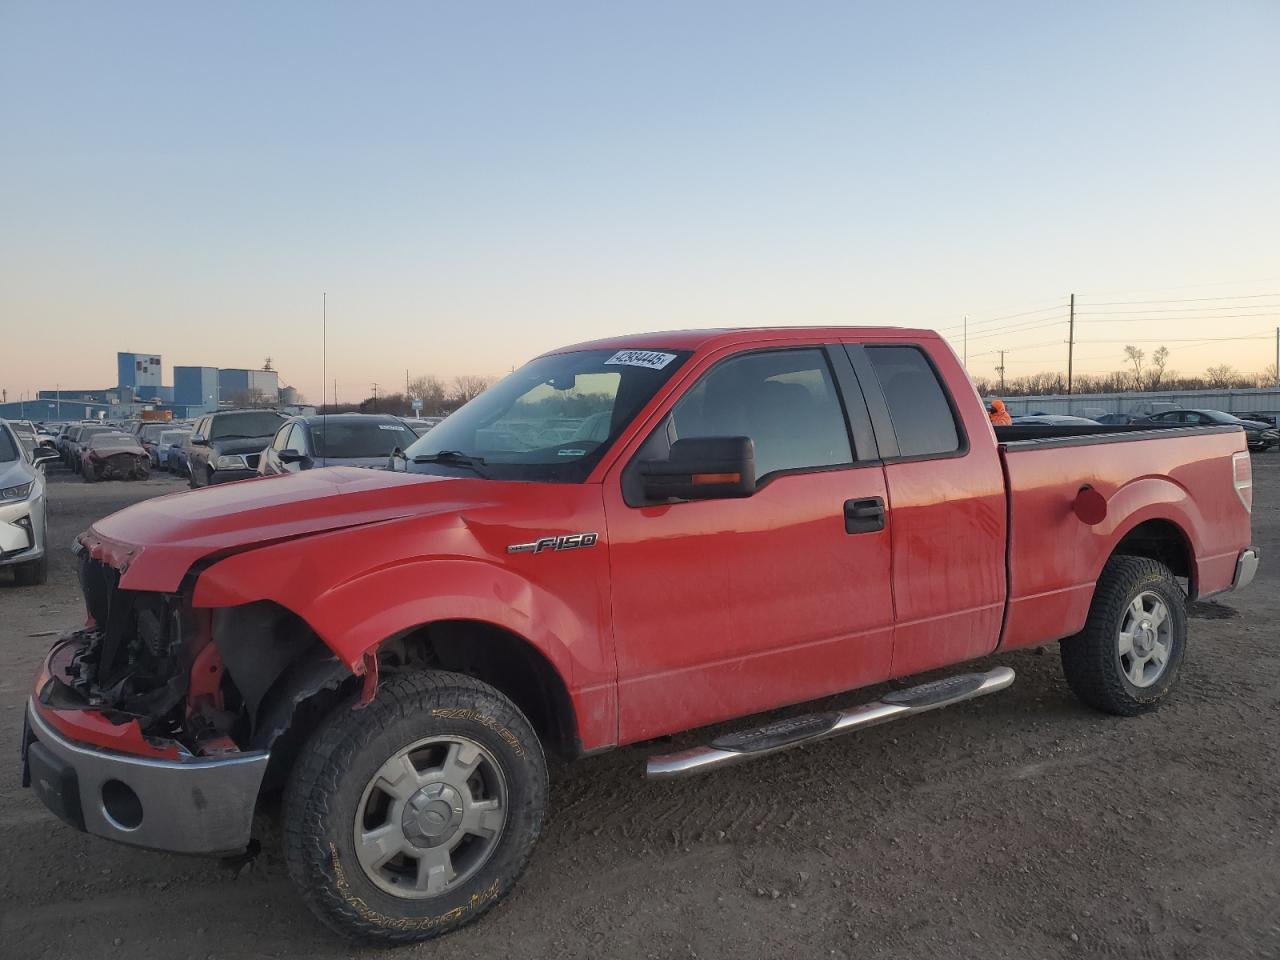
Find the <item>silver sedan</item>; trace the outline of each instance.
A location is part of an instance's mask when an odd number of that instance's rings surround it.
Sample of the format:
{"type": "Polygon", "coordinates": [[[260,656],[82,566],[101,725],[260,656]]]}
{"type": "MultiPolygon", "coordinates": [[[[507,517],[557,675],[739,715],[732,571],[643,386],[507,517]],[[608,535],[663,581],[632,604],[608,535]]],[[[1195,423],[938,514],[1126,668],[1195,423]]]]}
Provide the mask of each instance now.
{"type": "Polygon", "coordinates": [[[47,577],[47,520],[43,463],[57,458],[57,452],[43,449],[27,450],[7,420],[0,420],[0,567],[9,566],[13,568],[17,585],[28,586],[44,583],[47,577]]]}

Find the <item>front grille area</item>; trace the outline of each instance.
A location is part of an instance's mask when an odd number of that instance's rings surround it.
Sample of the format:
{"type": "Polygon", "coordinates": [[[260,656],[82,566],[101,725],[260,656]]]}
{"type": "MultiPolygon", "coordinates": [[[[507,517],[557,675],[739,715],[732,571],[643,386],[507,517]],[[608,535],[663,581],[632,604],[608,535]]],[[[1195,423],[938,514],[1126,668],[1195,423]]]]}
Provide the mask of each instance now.
{"type": "Polygon", "coordinates": [[[160,718],[172,711],[184,698],[191,664],[185,662],[183,638],[187,625],[187,609],[177,595],[124,590],[119,587],[119,572],[107,564],[89,556],[88,550],[79,549],[79,579],[92,624],[76,634],[77,648],[64,675],[57,678],[91,706],[113,709],[139,717],[160,718]]]}

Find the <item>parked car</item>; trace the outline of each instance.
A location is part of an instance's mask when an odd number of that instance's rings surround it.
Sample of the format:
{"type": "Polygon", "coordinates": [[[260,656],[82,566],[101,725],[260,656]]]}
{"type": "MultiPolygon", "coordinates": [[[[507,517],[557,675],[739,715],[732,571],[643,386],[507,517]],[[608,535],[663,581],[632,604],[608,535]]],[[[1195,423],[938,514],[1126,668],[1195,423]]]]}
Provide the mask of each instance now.
{"type": "Polygon", "coordinates": [[[406,418],[400,418],[406,424],[420,437],[443,421],[445,417],[406,418]]]}
{"type": "Polygon", "coordinates": [[[1098,417],[1096,422],[1107,425],[1127,425],[1131,423],[1137,418],[1132,415],[1123,413],[1108,413],[1098,417]]]}
{"type": "Polygon", "coordinates": [[[1031,424],[1065,426],[1097,426],[1099,422],[1088,418],[1066,415],[1040,414],[1015,417],[1012,418],[1013,424],[1031,424]]]}
{"type": "Polygon", "coordinates": [[[10,422],[0,419],[0,566],[13,569],[16,584],[23,586],[43,584],[47,578],[47,512],[43,464],[57,458],[55,452],[38,447],[30,452],[20,441],[10,422]]]}
{"type": "Polygon", "coordinates": [[[34,426],[30,421],[10,420],[9,426],[28,453],[34,451],[38,445],[34,426]]]}
{"type": "Polygon", "coordinates": [[[141,422],[133,435],[137,438],[150,457],[152,466],[159,466],[158,444],[162,434],[173,429],[169,423],[165,422],[155,421],[151,422],[141,422]]]}
{"type": "Polygon", "coordinates": [[[175,447],[180,451],[183,443],[192,433],[187,429],[168,429],[161,432],[155,444],[155,462],[159,469],[171,472],[173,471],[173,451],[175,447]]]}
{"type": "Polygon", "coordinates": [[[1244,412],[1233,414],[1244,420],[1249,420],[1267,424],[1274,427],[1277,426],[1277,417],[1275,414],[1259,412],[1244,412]]]}
{"type": "Polygon", "coordinates": [[[221,411],[198,419],[187,445],[189,485],[193,488],[257,476],[260,455],[275,435],[285,417],[276,411],[266,410],[221,411]]]}
{"type": "MultiPolygon", "coordinates": [[[[248,845],[258,797],[283,787],[284,859],[302,898],[329,926],[359,939],[396,943],[435,937],[473,921],[515,886],[548,813],[547,752],[574,758],[1057,640],[1068,685],[1086,705],[1125,717],[1159,708],[1173,690],[1188,639],[1187,601],[1247,586],[1258,566],[1251,540],[1252,466],[1241,428],[1212,425],[1065,436],[1051,427],[1026,425],[1026,439],[999,443],[957,357],[937,334],[897,328],[775,328],[652,334],[567,347],[532,360],[414,443],[397,472],[334,467],[222,490],[147,500],[97,522],[76,541],[89,625],[59,641],[47,655],[26,710],[24,779],[49,808],[92,834],[145,847],[222,855],[248,845]]],[[[688,776],[1001,690],[1015,679],[1007,665],[898,688],[865,705],[760,722],[700,743],[656,744],[646,772],[658,778],[688,776]]],[[[774,766],[777,789],[799,797],[805,789],[774,766]]]]}
{"type": "Polygon", "coordinates": [[[1274,426],[1261,422],[1246,420],[1222,411],[1202,409],[1166,411],[1134,422],[1141,424],[1160,425],[1221,425],[1240,426],[1246,434],[1249,450],[1263,451],[1280,443],[1280,434],[1274,426]]]}
{"type": "Polygon", "coordinates": [[[106,433],[120,433],[117,429],[104,425],[87,425],[76,429],[72,434],[67,446],[68,456],[67,464],[76,474],[81,471],[87,446],[92,437],[106,433]]]}
{"type": "Polygon", "coordinates": [[[394,415],[337,414],[323,416],[294,417],[284,423],[260,458],[258,472],[263,475],[294,473],[312,468],[343,465],[385,469],[394,450],[407,450],[419,436],[394,415]]]}
{"type": "Polygon", "coordinates": [[[130,480],[143,480],[149,477],[151,469],[151,456],[135,436],[120,431],[106,431],[92,434],[84,444],[79,472],[86,483],[109,479],[130,480]]]}

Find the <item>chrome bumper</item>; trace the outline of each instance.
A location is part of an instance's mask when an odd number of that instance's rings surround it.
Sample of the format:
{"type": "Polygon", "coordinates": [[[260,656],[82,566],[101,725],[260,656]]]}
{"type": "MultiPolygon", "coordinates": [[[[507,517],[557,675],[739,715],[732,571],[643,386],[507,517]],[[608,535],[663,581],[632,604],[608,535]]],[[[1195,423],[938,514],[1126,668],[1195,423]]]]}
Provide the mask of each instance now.
{"type": "Polygon", "coordinates": [[[221,854],[241,851],[248,845],[256,801],[270,754],[264,752],[219,759],[156,760],[82,746],[64,738],[41,719],[33,703],[28,702],[23,754],[32,787],[48,808],[68,823],[97,836],[147,848],[191,854],[221,854]]]}
{"type": "Polygon", "coordinates": [[[1252,546],[1242,551],[1238,559],[1231,590],[1239,590],[1249,585],[1255,577],[1259,562],[1259,549],[1252,546]]]}

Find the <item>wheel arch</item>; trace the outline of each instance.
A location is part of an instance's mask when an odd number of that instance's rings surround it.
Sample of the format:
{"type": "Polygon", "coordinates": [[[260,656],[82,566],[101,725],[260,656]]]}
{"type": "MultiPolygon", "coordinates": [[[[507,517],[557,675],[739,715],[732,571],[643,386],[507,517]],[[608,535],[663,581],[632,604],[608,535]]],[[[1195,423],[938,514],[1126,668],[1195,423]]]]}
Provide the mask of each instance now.
{"type": "Polygon", "coordinates": [[[1189,596],[1195,597],[1197,585],[1195,554],[1190,537],[1181,525],[1169,517],[1154,517],[1134,521],[1121,533],[1104,562],[1121,555],[1140,556],[1155,560],[1164,564],[1177,576],[1187,579],[1189,596]]]}
{"type": "Polygon", "coordinates": [[[380,643],[376,650],[380,671],[423,669],[442,669],[469,676],[488,684],[509,698],[525,714],[547,751],[567,759],[582,752],[576,710],[564,678],[544,652],[526,638],[505,626],[478,619],[441,619],[403,629],[380,643]]]}

